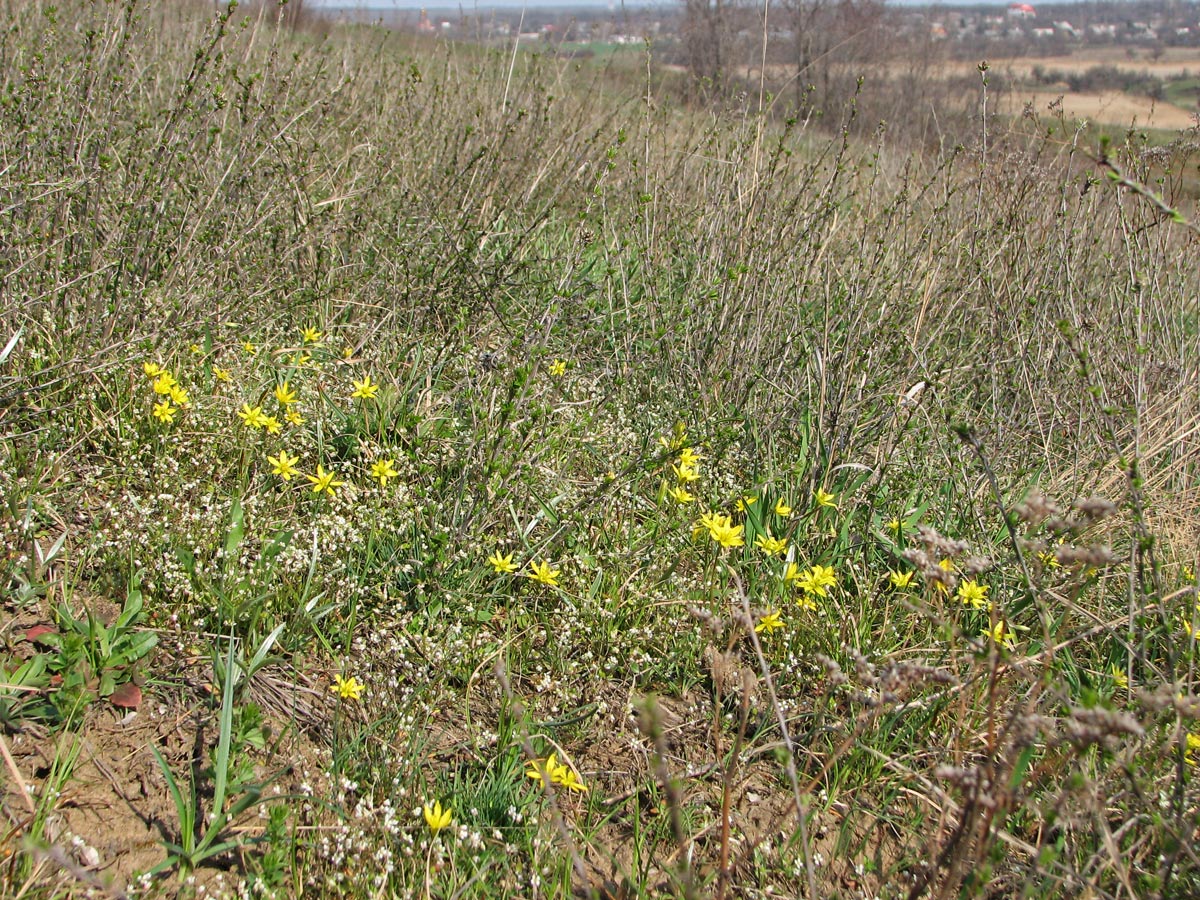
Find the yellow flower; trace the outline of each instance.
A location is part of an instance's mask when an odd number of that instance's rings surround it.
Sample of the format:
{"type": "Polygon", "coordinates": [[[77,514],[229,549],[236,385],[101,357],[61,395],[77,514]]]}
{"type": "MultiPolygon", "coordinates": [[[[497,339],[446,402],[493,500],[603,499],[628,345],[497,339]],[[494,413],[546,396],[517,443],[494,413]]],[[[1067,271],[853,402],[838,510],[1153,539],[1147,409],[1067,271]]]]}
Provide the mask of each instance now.
{"type": "Polygon", "coordinates": [[[1200,627],[1193,628],[1193,616],[1186,610],[1181,612],[1180,616],[1184,631],[1190,637],[1200,639],[1200,627]]]}
{"type": "Polygon", "coordinates": [[[540,564],[530,561],[530,578],[551,587],[558,587],[558,579],[561,574],[561,570],[552,570],[548,561],[542,561],[540,564]]]}
{"type": "Polygon", "coordinates": [[[378,393],[379,385],[372,383],[370,375],[366,375],[361,381],[353,381],[353,391],[350,397],[358,399],[374,399],[378,393]]]}
{"type": "Polygon", "coordinates": [[[242,348],[246,353],[251,354],[255,353],[257,350],[257,346],[249,341],[247,341],[242,344],[242,348]]]}
{"type": "Polygon", "coordinates": [[[308,326],[303,329],[302,334],[303,342],[307,344],[312,343],[316,343],[320,341],[323,333],[313,326],[308,326]]]}
{"type": "Polygon", "coordinates": [[[810,611],[814,611],[818,608],[814,599],[807,593],[802,593],[797,596],[797,605],[803,610],[810,611]]]}
{"type": "Polygon", "coordinates": [[[387,459],[377,461],[372,464],[370,473],[372,478],[379,480],[381,487],[385,487],[388,479],[398,477],[398,472],[394,467],[395,459],[387,459]]]}
{"type": "Polygon", "coordinates": [[[178,384],[174,384],[169,391],[168,395],[175,404],[179,406],[184,406],[189,404],[190,400],[188,392],[178,384]]]}
{"type": "Polygon", "coordinates": [[[679,459],[680,465],[695,469],[700,461],[703,457],[695,452],[693,448],[686,447],[681,450],[679,459]]]}
{"type": "Polygon", "coordinates": [[[177,381],[169,372],[164,370],[157,376],[152,385],[154,393],[161,395],[170,395],[172,388],[177,387],[177,381]]]}
{"type": "Polygon", "coordinates": [[[254,428],[262,428],[266,426],[267,417],[264,415],[260,406],[256,406],[252,408],[247,404],[243,404],[242,409],[238,412],[238,416],[247,427],[254,428]]]}
{"type": "Polygon", "coordinates": [[[767,632],[768,634],[774,630],[784,628],[785,624],[781,617],[781,613],[776,610],[763,615],[754,629],[756,633],[767,632]]]}
{"type": "Polygon", "coordinates": [[[988,629],[985,633],[997,646],[1003,647],[1008,650],[1013,650],[1015,647],[1015,639],[1011,630],[1007,628],[1005,623],[1001,620],[992,628],[988,629]]]}
{"type": "Polygon", "coordinates": [[[142,363],[142,368],[146,376],[152,379],[156,378],[164,373],[164,369],[158,363],[150,361],[146,361],[142,363]]]}
{"type": "Polygon", "coordinates": [[[355,675],[345,679],[340,673],[335,676],[335,683],[331,686],[330,690],[338,694],[341,699],[360,700],[365,685],[357,681],[355,675]]]}
{"type": "Polygon", "coordinates": [[[439,801],[435,801],[433,805],[425,804],[423,808],[424,819],[433,834],[447,827],[452,823],[453,817],[452,810],[448,807],[444,809],[439,801]]]}
{"type": "Polygon", "coordinates": [[[510,574],[517,571],[517,567],[513,560],[513,552],[502,556],[498,550],[489,557],[487,561],[493,568],[496,575],[506,574],[510,574]]]}
{"type": "Polygon", "coordinates": [[[296,465],[299,461],[299,457],[290,457],[286,450],[281,449],[277,457],[266,456],[266,460],[273,466],[273,474],[278,476],[285,481],[290,481],[293,475],[298,473],[296,465]]]}
{"type": "Polygon", "coordinates": [[[298,398],[297,394],[291,387],[289,381],[285,380],[282,384],[276,386],[274,390],[274,395],[279,404],[286,407],[297,402],[298,398]]]}
{"type": "Polygon", "coordinates": [[[953,580],[950,576],[954,571],[954,564],[949,558],[945,558],[938,562],[938,568],[947,574],[946,580],[936,580],[934,584],[937,590],[944,594],[949,593],[949,582],[953,580]]]}
{"type": "Polygon", "coordinates": [[[897,590],[905,590],[912,586],[914,576],[915,572],[911,570],[906,572],[901,572],[897,570],[893,570],[888,572],[888,579],[891,587],[897,590]]]}
{"type": "Polygon", "coordinates": [[[747,495],[738,499],[735,505],[736,510],[740,512],[745,512],[758,500],[758,496],[747,495]]]}
{"type": "Polygon", "coordinates": [[[1185,566],[1182,572],[1182,582],[1189,585],[1195,585],[1197,582],[1196,576],[1191,567],[1185,566]]]}
{"type": "Polygon", "coordinates": [[[771,556],[777,556],[782,554],[786,551],[788,544],[786,538],[774,538],[760,533],[756,538],[755,545],[765,553],[771,556]]]}
{"type": "Polygon", "coordinates": [[[1190,765],[1195,766],[1199,764],[1197,756],[1200,752],[1200,735],[1189,733],[1186,736],[1186,748],[1185,761],[1190,765]]]}
{"type": "Polygon", "coordinates": [[[349,360],[353,358],[354,352],[354,348],[347,346],[342,350],[342,356],[344,360],[349,360]]]}
{"type": "Polygon", "coordinates": [[[262,426],[269,434],[277,434],[281,431],[282,425],[276,416],[265,416],[262,426]]]}
{"type": "Polygon", "coordinates": [[[1037,557],[1045,569],[1054,569],[1061,568],[1061,564],[1058,560],[1055,552],[1048,550],[1037,552],[1037,557]]]}
{"type": "Polygon", "coordinates": [[[301,426],[304,422],[304,418],[298,411],[289,408],[285,414],[285,419],[287,423],[293,426],[301,426]]]}
{"type": "Polygon", "coordinates": [[[678,481],[682,483],[686,483],[698,480],[700,476],[698,469],[694,463],[690,464],[686,464],[682,461],[677,465],[673,464],[672,469],[678,481]]]}
{"type": "Polygon", "coordinates": [[[792,512],[792,507],[787,505],[781,497],[777,502],[774,508],[775,514],[784,518],[788,517],[792,512]]]}
{"type": "Polygon", "coordinates": [[[214,377],[219,381],[228,383],[232,381],[232,377],[230,372],[223,368],[214,366],[212,370],[214,377]]]}
{"type": "Polygon", "coordinates": [[[565,360],[555,359],[548,368],[548,373],[553,377],[560,377],[565,374],[567,365],[565,360]]]}
{"type": "Polygon", "coordinates": [[[560,765],[555,772],[554,779],[556,783],[572,792],[588,792],[589,788],[579,780],[578,776],[574,770],[564,765],[560,765]]]}
{"type": "Polygon", "coordinates": [[[978,610],[987,607],[987,594],[989,589],[987,585],[980,585],[975,579],[969,579],[961,582],[956,595],[957,599],[964,605],[969,605],[978,610]]]}
{"type": "Polygon", "coordinates": [[[165,424],[171,424],[177,411],[171,404],[169,400],[165,399],[153,407],[152,413],[153,417],[165,424]]]}
{"type": "Polygon", "coordinates": [[[898,518],[894,518],[886,524],[885,528],[896,536],[899,537],[903,529],[903,523],[898,518]]]}
{"type": "Polygon", "coordinates": [[[693,539],[698,538],[703,532],[707,530],[711,532],[712,527],[720,518],[716,513],[701,513],[700,517],[694,525],[692,531],[691,535],[693,539]]]}
{"type": "Polygon", "coordinates": [[[815,499],[818,506],[836,508],[836,495],[829,493],[822,489],[818,488],[815,494],[815,499]]]}
{"type": "Polygon", "coordinates": [[[334,497],[336,488],[344,484],[344,481],[336,479],[334,472],[326,472],[319,463],[315,475],[308,475],[304,476],[313,484],[312,493],[318,494],[324,491],[328,493],[330,497],[334,497]]]}
{"type": "Polygon", "coordinates": [[[535,780],[539,780],[544,784],[549,780],[553,780],[554,773],[558,766],[555,752],[551,754],[546,760],[530,760],[527,765],[526,777],[535,780]]]}
{"type": "Polygon", "coordinates": [[[822,597],[828,597],[827,589],[837,587],[837,579],[833,567],[817,564],[801,575],[798,585],[804,594],[822,597]]]}
{"type": "Polygon", "coordinates": [[[197,344],[193,343],[189,345],[189,351],[194,355],[199,355],[203,352],[201,347],[197,344]]]}
{"type": "Polygon", "coordinates": [[[785,584],[794,585],[800,581],[802,574],[798,566],[795,562],[788,562],[783,573],[783,580],[785,584]]]}
{"type": "Polygon", "coordinates": [[[557,762],[556,754],[552,753],[545,761],[539,760],[533,760],[527,763],[526,777],[541,781],[544,786],[547,782],[564,787],[573,792],[586,792],[590,789],[580,781],[576,772],[568,766],[557,762]]]}
{"type": "Polygon", "coordinates": [[[708,530],[711,539],[726,549],[744,546],[744,525],[732,525],[729,515],[706,514],[701,517],[701,522],[708,530]]]}
{"type": "Polygon", "coordinates": [[[667,493],[680,504],[685,504],[694,501],[695,497],[682,486],[677,486],[667,491],[667,493]]]}
{"type": "Polygon", "coordinates": [[[1128,689],[1129,685],[1128,677],[1123,669],[1118,664],[1113,664],[1110,668],[1110,673],[1114,684],[1117,689],[1128,689]]]}
{"type": "Polygon", "coordinates": [[[672,436],[669,440],[666,436],[660,436],[659,443],[666,451],[672,452],[684,446],[687,440],[686,425],[683,421],[677,421],[672,430],[672,436]]]}

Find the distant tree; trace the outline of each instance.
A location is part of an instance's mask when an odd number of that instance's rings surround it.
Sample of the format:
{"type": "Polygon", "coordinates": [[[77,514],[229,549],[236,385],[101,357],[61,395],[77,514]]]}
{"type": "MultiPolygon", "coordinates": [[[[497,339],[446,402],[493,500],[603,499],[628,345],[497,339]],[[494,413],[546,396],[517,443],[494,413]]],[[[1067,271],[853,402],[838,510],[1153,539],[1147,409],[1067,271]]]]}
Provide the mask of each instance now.
{"type": "Polygon", "coordinates": [[[707,82],[719,90],[723,87],[728,74],[729,56],[733,37],[728,18],[727,0],[684,0],[684,13],[681,35],[687,67],[694,79],[707,82]]]}

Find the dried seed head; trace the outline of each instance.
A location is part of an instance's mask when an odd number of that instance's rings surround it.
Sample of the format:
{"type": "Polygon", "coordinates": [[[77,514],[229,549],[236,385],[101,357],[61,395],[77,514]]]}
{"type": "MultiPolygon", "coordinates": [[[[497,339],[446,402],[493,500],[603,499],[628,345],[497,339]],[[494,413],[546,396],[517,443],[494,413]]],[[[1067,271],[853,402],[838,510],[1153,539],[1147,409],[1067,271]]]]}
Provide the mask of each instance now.
{"type": "Polygon", "coordinates": [[[1057,534],[1064,534],[1071,531],[1074,526],[1069,520],[1060,516],[1055,516],[1046,520],[1045,527],[1051,532],[1057,534]]]}
{"type": "Polygon", "coordinates": [[[1138,721],[1130,714],[1120,710],[1108,710],[1097,707],[1089,709],[1073,709],[1064,724],[1067,739],[1077,746],[1086,746],[1099,743],[1107,743],[1120,736],[1129,736],[1140,737],[1144,735],[1144,730],[1138,721]]]}
{"type": "Polygon", "coordinates": [[[724,634],[728,624],[709,610],[695,606],[690,606],[686,609],[689,615],[700,622],[704,630],[714,638],[724,634]]]}
{"type": "Polygon", "coordinates": [[[988,557],[982,556],[969,556],[962,561],[961,566],[964,574],[970,577],[973,577],[986,571],[992,567],[993,563],[988,557]]]}
{"type": "Polygon", "coordinates": [[[941,585],[948,591],[954,590],[958,583],[958,575],[952,570],[948,569],[944,569],[939,565],[934,564],[922,570],[922,574],[928,585],[932,586],[941,585]]]}
{"type": "Polygon", "coordinates": [[[926,525],[920,525],[917,529],[916,539],[925,546],[927,552],[940,556],[948,556],[952,557],[960,555],[969,549],[969,545],[964,541],[954,540],[944,537],[934,529],[926,525]]]}
{"type": "Polygon", "coordinates": [[[816,661],[825,669],[827,677],[831,686],[839,686],[847,683],[848,679],[838,663],[830,657],[823,654],[815,654],[816,661]]]}
{"type": "Polygon", "coordinates": [[[1114,557],[1112,550],[1106,546],[1098,544],[1083,548],[1066,545],[1058,547],[1055,553],[1055,557],[1059,564],[1065,566],[1074,566],[1078,565],[1094,567],[1104,567],[1110,564],[1114,557]]]}
{"type": "Polygon", "coordinates": [[[1074,509],[1091,522],[1095,522],[1115,513],[1117,506],[1107,499],[1096,497],[1077,500],[1073,505],[1074,509]]]}
{"type": "Polygon", "coordinates": [[[876,667],[864,656],[856,649],[851,647],[846,649],[848,654],[855,663],[856,673],[860,681],[865,685],[870,686],[874,686],[879,683],[879,679],[876,673],[876,667]]]}
{"type": "Polygon", "coordinates": [[[1061,516],[1062,510],[1052,501],[1040,494],[1034,494],[1016,508],[1015,512],[1020,519],[1028,524],[1035,526],[1049,518],[1061,516]]]}

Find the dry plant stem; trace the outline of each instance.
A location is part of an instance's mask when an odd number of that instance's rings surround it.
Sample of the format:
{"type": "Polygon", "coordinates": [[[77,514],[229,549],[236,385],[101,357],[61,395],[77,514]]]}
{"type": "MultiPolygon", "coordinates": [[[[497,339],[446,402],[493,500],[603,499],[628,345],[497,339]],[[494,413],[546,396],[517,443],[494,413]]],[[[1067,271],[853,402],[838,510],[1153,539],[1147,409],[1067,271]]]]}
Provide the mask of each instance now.
{"type": "Polygon", "coordinates": [[[662,721],[652,697],[647,697],[645,703],[645,716],[640,718],[639,725],[644,735],[651,740],[654,748],[653,761],[654,773],[667,799],[669,819],[679,858],[679,876],[685,900],[693,900],[699,896],[696,890],[688,851],[689,839],[682,821],[682,798],[678,785],[671,775],[667,762],[668,749],[662,727],[662,721]]]}
{"type": "MultiPolygon", "coordinates": [[[[751,627],[749,637],[760,668],[760,673],[767,690],[783,741],[787,749],[786,772],[793,791],[793,801],[797,815],[797,829],[800,837],[809,896],[813,900],[819,897],[812,862],[811,848],[807,828],[808,809],[799,786],[799,777],[795,765],[795,748],[788,729],[786,716],[779,702],[771,673],[756,632],[751,627]]],[[[741,606],[741,610],[747,621],[754,622],[748,595],[737,572],[730,567],[729,572],[736,586],[741,606]]]]}
{"type": "MultiPolygon", "coordinates": [[[[732,784],[744,743],[747,729],[751,695],[753,691],[753,677],[749,671],[743,669],[742,680],[739,725],[736,740],[723,771],[722,788],[720,851],[718,882],[716,896],[718,900],[723,900],[729,879],[729,855],[730,847],[732,784]]],[[[720,751],[718,744],[718,756],[720,751]]]]}
{"type": "Polygon", "coordinates": [[[0,734],[0,751],[3,755],[5,763],[13,779],[13,786],[19,791],[30,814],[36,816],[37,810],[26,784],[11,754],[6,740],[0,734]]]}
{"type": "MultiPolygon", "coordinates": [[[[549,778],[542,777],[540,781],[549,806],[552,824],[558,833],[570,857],[577,878],[580,884],[586,884],[586,866],[565,823],[556,801],[555,790],[549,778]]],[[[514,697],[503,661],[497,663],[494,670],[503,695],[508,702],[519,731],[522,749],[528,761],[533,762],[538,758],[531,741],[524,719],[524,705],[514,697]]]]}
{"type": "MultiPolygon", "coordinates": [[[[42,859],[52,861],[68,873],[80,883],[87,886],[89,895],[96,891],[118,900],[126,900],[127,896],[124,892],[114,887],[92,873],[81,867],[71,860],[60,846],[55,845],[43,850],[35,850],[34,854],[42,859]]],[[[33,879],[17,894],[17,898],[21,897],[32,884],[33,879]]]]}

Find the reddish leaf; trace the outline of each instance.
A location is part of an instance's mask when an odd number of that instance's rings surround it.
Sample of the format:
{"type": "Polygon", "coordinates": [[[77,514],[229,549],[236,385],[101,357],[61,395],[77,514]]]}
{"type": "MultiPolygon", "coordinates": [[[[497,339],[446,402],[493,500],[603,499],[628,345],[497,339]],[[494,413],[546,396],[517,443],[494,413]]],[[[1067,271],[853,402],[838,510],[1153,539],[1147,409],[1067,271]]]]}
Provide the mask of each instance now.
{"type": "Polygon", "coordinates": [[[116,707],[136,710],[141,704],[143,697],[141,688],[133,682],[128,682],[117,687],[110,696],[110,702],[116,707]]]}
{"type": "Polygon", "coordinates": [[[33,642],[45,634],[52,634],[56,633],[56,629],[49,625],[43,623],[31,627],[25,633],[26,640],[33,642]]]}

